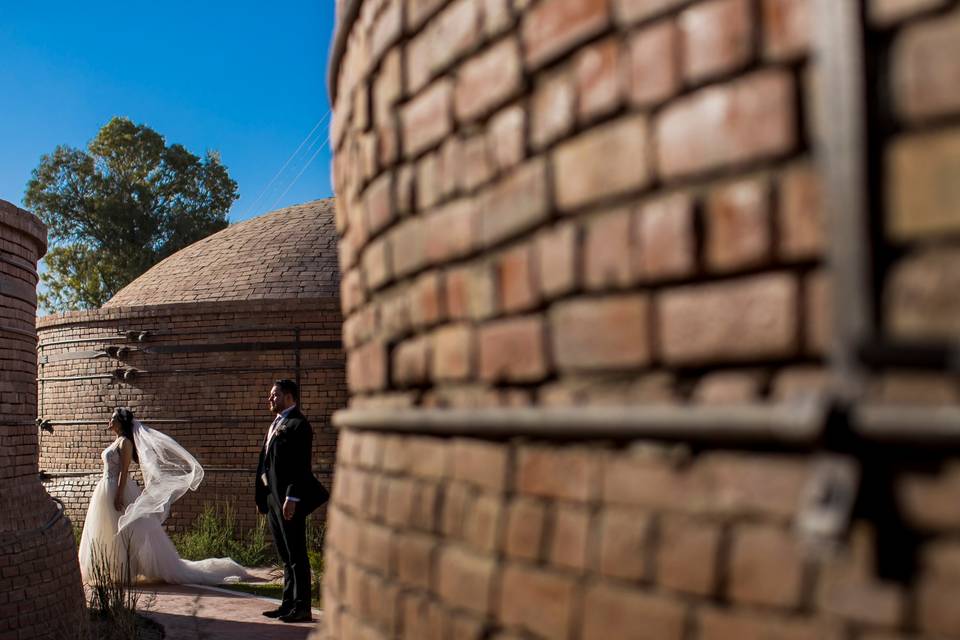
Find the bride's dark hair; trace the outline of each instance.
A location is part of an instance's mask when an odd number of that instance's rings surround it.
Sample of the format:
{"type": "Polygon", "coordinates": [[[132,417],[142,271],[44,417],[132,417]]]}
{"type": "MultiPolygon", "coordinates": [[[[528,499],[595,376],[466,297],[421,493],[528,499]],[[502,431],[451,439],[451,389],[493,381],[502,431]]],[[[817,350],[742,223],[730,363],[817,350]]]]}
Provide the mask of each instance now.
{"type": "Polygon", "coordinates": [[[132,457],[134,461],[139,463],[139,459],[133,435],[134,414],[131,410],[125,407],[117,407],[113,413],[112,418],[117,420],[120,426],[120,430],[122,437],[126,438],[131,443],[132,449],[132,457]]]}

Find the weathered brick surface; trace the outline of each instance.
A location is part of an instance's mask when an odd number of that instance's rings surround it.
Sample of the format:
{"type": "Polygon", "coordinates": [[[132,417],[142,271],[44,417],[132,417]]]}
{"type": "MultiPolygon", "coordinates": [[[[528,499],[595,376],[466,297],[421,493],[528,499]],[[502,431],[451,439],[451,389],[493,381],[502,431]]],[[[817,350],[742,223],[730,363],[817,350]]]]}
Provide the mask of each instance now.
{"type": "MultiPolygon", "coordinates": [[[[569,442],[540,431],[533,442],[484,431],[451,424],[452,433],[386,436],[381,458],[357,451],[340,456],[346,479],[334,500],[349,514],[354,539],[365,526],[403,541],[412,533],[432,554],[418,553],[420,582],[399,583],[393,567],[373,567],[354,541],[338,534],[327,547],[330,566],[354,566],[363,577],[353,593],[328,576],[331,638],[366,637],[388,616],[371,605],[369,592],[396,601],[393,638],[619,638],[884,640],[958,636],[952,602],[958,582],[947,551],[895,584],[880,578],[876,560],[902,551],[860,551],[855,533],[873,517],[865,511],[827,547],[807,547],[798,515],[813,486],[817,443],[807,450],[774,453],[765,443],[703,442],[665,447],[626,436],[607,442],[576,426],[568,413],[588,406],[618,417],[648,410],[730,411],[738,405],[807,402],[832,395],[833,297],[840,262],[828,260],[837,215],[818,147],[828,121],[816,99],[828,87],[813,40],[825,33],[813,0],[402,0],[403,32],[397,37],[395,0],[365,0],[336,73],[335,185],[346,210],[338,215],[347,349],[366,370],[351,377],[352,408],[463,409],[485,421],[491,409],[525,407],[540,417],[558,415],[569,442]]],[[[954,131],[960,110],[956,78],[958,6],[954,0],[864,0],[868,157],[870,291],[876,293],[877,337],[953,344],[959,334],[957,244],[954,131]]],[[[890,479],[898,512],[924,549],[957,538],[957,474],[947,451],[931,450],[908,471],[895,466],[890,479]]],[[[954,410],[960,401],[955,375],[888,369],[864,385],[871,401],[954,410]]]]}

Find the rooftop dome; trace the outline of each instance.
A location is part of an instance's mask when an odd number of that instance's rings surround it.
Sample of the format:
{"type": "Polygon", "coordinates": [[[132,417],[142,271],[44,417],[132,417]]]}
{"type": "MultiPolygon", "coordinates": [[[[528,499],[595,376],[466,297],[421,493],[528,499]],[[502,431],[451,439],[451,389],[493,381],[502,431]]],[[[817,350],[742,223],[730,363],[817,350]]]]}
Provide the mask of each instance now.
{"type": "Polygon", "coordinates": [[[108,307],[153,305],[207,301],[234,301],[256,299],[320,298],[337,296],[339,283],[333,197],[278,210],[229,227],[187,247],[160,262],[125,287],[103,306],[108,307]]]}

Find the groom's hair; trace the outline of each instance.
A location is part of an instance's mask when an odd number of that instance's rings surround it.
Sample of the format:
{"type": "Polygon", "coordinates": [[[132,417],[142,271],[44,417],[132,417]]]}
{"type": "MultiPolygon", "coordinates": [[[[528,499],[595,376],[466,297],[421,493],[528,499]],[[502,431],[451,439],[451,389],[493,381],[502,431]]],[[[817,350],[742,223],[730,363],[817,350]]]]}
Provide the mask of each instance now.
{"type": "Polygon", "coordinates": [[[288,379],[279,379],[274,382],[274,386],[278,388],[282,394],[288,393],[292,395],[294,402],[299,403],[299,386],[294,380],[288,379]]]}

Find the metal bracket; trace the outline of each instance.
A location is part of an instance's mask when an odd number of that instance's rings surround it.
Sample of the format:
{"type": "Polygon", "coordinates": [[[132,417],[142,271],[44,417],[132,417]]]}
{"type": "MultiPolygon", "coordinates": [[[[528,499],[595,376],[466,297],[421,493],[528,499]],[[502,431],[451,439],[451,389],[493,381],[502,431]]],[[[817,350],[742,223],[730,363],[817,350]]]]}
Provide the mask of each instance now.
{"type": "Polygon", "coordinates": [[[802,494],[800,507],[795,525],[801,538],[815,551],[821,552],[830,550],[839,543],[849,527],[852,513],[858,492],[860,480],[860,468],[858,462],[851,457],[833,454],[824,454],[817,457],[813,464],[813,473],[802,494]]]}

